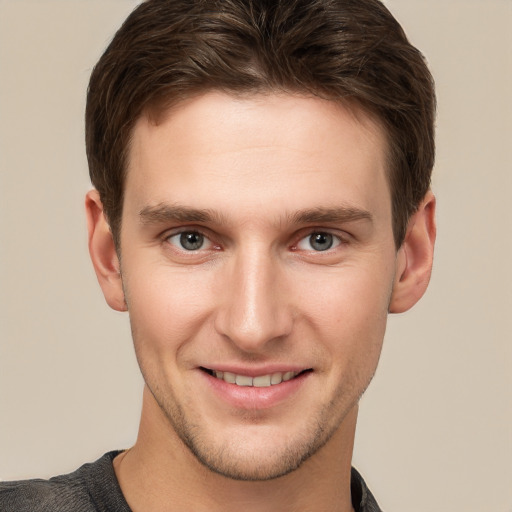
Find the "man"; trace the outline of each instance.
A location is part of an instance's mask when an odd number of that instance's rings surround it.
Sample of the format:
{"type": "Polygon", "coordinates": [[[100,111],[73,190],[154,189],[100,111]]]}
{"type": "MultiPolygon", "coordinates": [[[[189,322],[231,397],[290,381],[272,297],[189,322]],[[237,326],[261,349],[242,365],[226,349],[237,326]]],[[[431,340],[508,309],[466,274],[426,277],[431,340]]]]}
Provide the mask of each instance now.
{"type": "Polygon", "coordinates": [[[399,25],[378,0],[191,0],[150,0],[141,4],[125,21],[91,75],[86,115],[87,151],[94,190],[86,195],[90,255],[107,303],[115,310],[129,312],[136,355],[146,384],[138,440],[130,450],[110,453],[74,473],[50,479],[2,484],[0,502],[5,511],[268,511],[379,511],[378,504],[351,463],[359,398],[370,382],[378,363],[388,313],[404,312],[418,302],[429,282],[435,234],[435,200],[429,188],[434,156],[433,127],[435,103],[432,79],[419,52],[409,44],[399,25]]]}

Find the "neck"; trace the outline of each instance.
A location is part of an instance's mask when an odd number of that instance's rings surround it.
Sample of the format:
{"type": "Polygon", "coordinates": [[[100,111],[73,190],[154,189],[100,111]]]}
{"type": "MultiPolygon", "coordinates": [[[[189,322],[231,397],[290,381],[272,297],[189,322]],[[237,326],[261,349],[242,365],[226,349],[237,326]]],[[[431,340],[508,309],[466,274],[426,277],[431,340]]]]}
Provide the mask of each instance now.
{"type": "Polygon", "coordinates": [[[146,387],[144,393],[143,410],[137,443],[131,449],[119,455],[114,461],[114,468],[125,498],[133,512],[142,512],[146,510],[158,510],[164,512],[186,511],[203,512],[257,512],[271,510],[286,512],[301,510],[352,512],[350,485],[350,470],[357,412],[357,405],[352,409],[327,444],[306,461],[296,470],[282,477],[265,481],[240,481],[231,479],[213,472],[201,464],[178,437],[146,387]]]}

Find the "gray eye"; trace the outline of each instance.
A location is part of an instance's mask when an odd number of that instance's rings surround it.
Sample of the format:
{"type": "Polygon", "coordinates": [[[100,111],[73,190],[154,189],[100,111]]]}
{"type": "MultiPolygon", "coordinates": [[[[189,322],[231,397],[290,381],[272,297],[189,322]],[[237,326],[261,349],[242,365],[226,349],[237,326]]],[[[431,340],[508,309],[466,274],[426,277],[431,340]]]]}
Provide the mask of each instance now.
{"type": "Polygon", "coordinates": [[[309,239],[309,243],[312,248],[316,251],[324,251],[330,249],[333,245],[334,242],[332,234],[319,232],[318,233],[314,233],[310,235],[309,239]]]}
{"type": "Polygon", "coordinates": [[[195,232],[184,232],[179,235],[179,240],[180,244],[185,250],[190,251],[194,251],[202,248],[204,241],[204,237],[201,233],[195,232]]]}

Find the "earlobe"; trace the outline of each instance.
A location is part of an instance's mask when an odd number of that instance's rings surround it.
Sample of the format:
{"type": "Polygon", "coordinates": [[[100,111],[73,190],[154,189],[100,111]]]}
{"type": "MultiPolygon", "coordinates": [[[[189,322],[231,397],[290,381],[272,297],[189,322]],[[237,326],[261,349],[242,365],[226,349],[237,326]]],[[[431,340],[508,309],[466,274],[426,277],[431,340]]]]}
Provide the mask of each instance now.
{"type": "Polygon", "coordinates": [[[102,203],[97,190],[92,190],[87,193],[85,203],[88,233],[88,244],[90,256],[96,273],[97,278],[106,300],[110,307],[118,311],[127,311],[127,306],[125,301],[120,270],[120,265],[113,239],[112,234],[104,213],[102,203]]]}
{"type": "Polygon", "coordinates": [[[433,261],[433,256],[436,233],[435,212],[435,198],[431,191],[428,191],[415,214],[414,214],[409,221],[405,239],[397,254],[396,274],[389,309],[389,313],[399,313],[407,311],[422,297],[426,290],[430,279],[433,261]]]}

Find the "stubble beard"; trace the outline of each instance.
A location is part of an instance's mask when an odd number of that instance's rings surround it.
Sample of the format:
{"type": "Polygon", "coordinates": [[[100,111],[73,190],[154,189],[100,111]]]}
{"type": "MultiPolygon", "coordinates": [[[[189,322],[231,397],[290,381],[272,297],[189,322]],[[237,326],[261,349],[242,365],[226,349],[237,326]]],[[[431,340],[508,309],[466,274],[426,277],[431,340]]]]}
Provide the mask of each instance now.
{"type": "Polygon", "coordinates": [[[343,393],[343,399],[339,395],[317,413],[317,418],[313,418],[298,438],[293,439],[279,450],[273,450],[271,456],[266,456],[260,453],[245,453],[243,440],[230,440],[229,444],[220,445],[209,441],[202,428],[188,419],[186,413],[177,401],[165,398],[165,393],[155,392],[147,385],[172,430],[195,458],[202,466],[215,473],[230,479],[240,481],[267,481],[282,477],[298,469],[301,465],[315,454],[330,440],[352,408],[356,406],[364,390],[357,394],[357,399],[348,400],[349,393],[343,393]],[[333,409],[343,411],[335,421],[329,421],[333,409]]]}

